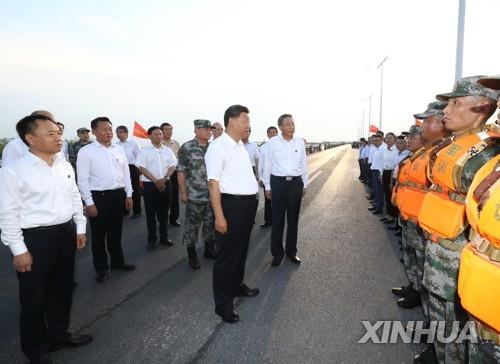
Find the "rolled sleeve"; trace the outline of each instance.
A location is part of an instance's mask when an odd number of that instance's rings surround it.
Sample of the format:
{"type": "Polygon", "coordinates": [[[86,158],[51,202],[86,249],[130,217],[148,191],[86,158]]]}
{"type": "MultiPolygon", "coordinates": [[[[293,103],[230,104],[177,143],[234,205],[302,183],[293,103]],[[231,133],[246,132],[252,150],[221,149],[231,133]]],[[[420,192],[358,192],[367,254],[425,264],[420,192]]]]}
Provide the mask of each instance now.
{"type": "Polygon", "coordinates": [[[218,145],[212,142],[209,146],[205,155],[205,161],[207,173],[207,180],[214,180],[219,181],[222,175],[223,167],[223,156],[219,154],[218,145]]]}
{"type": "Polygon", "coordinates": [[[81,149],[78,154],[77,162],[76,163],[77,167],[77,171],[78,187],[80,191],[82,198],[84,201],[86,206],[94,205],[94,202],[92,198],[90,187],[90,159],[87,153],[86,149],[81,149]]]}
{"type": "Polygon", "coordinates": [[[186,172],[189,161],[186,148],[184,146],[181,146],[178,152],[178,157],[176,169],[179,172],[186,172]]]}

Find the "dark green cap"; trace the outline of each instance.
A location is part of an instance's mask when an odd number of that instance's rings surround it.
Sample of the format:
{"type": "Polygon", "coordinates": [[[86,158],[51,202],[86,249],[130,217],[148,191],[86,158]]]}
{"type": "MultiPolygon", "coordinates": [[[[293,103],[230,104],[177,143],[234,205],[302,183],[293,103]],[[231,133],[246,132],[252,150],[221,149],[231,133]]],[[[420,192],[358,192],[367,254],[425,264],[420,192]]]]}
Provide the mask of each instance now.
{"type": "Polygon", "coordinates": [[[417,119],[424,119],[429,117],[432,116],[442,115],[443,113],[444,108],[447,106],[448,102],[446,101],[436,101],[428,104],[427,108],[423,113],[415,114],[414,113],[414,117],[417,119]]]}
{"type": "Polygon", "coordinates": [[[499,97],[499,92],[486,87],[479,83],[477,80],[487,78],[487,76],[472,76],[470,77],[465,77],[455,81],[454,87],[452,92],[448,93],[438,94],[436,97],[438,100],[447,101],[452,98],[462,97],[469,96],[483,96],[498,101],[499,97]]]}
{"type": "Polygon", "coordinates": [[[417,125],[412,125],[409,130],[409,136],[418,134],[422,134],[422,130],[421,126],[417,125]]]}
{"type": "Polygon", "coordinates": [[[198,120],[194,120],[194,126],[197,128],[211,128],[211,123],[209,120],[203,119],[196,119],[198,120]]]}

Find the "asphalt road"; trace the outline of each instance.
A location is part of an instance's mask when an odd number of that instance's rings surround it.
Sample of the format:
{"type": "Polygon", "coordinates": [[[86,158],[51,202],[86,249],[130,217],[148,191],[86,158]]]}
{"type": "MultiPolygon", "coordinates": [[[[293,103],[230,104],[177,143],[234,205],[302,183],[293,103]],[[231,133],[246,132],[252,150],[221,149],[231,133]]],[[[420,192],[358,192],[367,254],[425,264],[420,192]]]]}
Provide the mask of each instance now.
{"type": "MultiPolygon", "coordinates": [[[[181,244],[182,228],[170,228],[170,236],[176,244],[172,248],[161,247],[152,252],[145,250],[145,218],[125,220],[123,242],[126,260],[139,266],[135,272],[111,272],[108,282],[102,285],[95,283],[89,248],[78,254],[78,286],[75,292],[71,326],[73,331],[92,334],[95,340],[90,346],[72,350],[62,350],[51,355],[56,363],[328,363],[411,363],[414,355],[423,349],[420,345],[399,343],[393,344],[357,344],[365,332],[362,320],[419,320],[421,316],[419,309],[403,310],[396,305],[389,288],[406,282],[400,261],[397,240],[367,209],[364,186],[358,182],[357,151],[343,146],[308,156],[311,183],[303,200],[299,228],[299,255],[303,261],[299,268],[286,260],[279,268],[270,267],[271,257],[269,250],[270,230],[259,227],[263,220],[263,202],[261,198],[247,262],[246,282],[261,289],[258,297],[238,299],[236,306],[241,321],[233,325],[223,323],[214,313],[211,278],[212,261],[201,259],[202,269],[194,272],[188,268],[185,249],[181,244]]],[[[8,249],[2,248],[0,254],[0,363],[10,364],[26,362],[19,348],[17,286],[8,249]]]]}

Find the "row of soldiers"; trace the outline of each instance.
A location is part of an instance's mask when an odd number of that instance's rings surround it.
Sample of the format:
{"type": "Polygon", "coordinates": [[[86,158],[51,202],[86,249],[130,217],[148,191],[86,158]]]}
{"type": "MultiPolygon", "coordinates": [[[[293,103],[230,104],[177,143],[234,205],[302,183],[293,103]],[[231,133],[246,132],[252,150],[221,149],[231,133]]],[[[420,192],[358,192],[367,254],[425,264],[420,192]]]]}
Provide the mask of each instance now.
{"type": "Polygon", "coordinates": [[[500,105],[500,77],[473,76],[457,79],[452,92],[437,95],[437,101],[430,104],[425,112],[414,116],[423,120],[422,126],[412,125],[408,138],[409,156],[399,164],[396,182],[392,192],[391,202],[399,209],[399,224],[402,229],[402,248],[404,265],[409,284],[391,289],[400,299],[397,303],[402,307],[412,308],[415,302],[421,303],[422,311],[428,327],[444,321],[443,331],[438,337],[455,339],[445,343],[436,340],[414,358],[414,363],[500,363],[500,127],[486,123],[500,105]],[[458,340],[457,330],[463,329],[468,321],[472,323],[473,336],[479,340],[458,340]]]}

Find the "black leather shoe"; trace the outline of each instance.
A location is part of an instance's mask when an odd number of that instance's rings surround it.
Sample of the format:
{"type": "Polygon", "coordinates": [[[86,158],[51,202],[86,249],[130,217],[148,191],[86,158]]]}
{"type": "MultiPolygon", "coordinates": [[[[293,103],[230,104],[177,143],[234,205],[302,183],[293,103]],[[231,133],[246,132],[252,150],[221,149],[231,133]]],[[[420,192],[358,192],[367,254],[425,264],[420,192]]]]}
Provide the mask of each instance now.
{"type": "MultiPolygon", "coordinates": [[[[404,262],[403,258],[401,258],[399,259],[400,263],[404,264],[404,262]]],[[[402,250],[401,248],[400,250],[402,250]]]]}
{"type": "Polygon", "coordinates": [[[371,207],[369,208],[368,209],[368,210],[373,212],[374,211],[377,209],[375,207],[371,207]]]}
{"type": "Polygon", "coordinates": [[[266,223],[268,222],[265,223],[260,225],[261,228],[265,228],[273,225],[270,223],[266,223]]]}
{"type": "Polygon", "coordinates": [[[400,229],[400,227],[398,226],[391,226],[393,227],[388,227],[389,230],[396,231],[400,229]]]}
{"type": "Polygon", "coordinates": [[[412,288],[410,288],[406,296],[398,300],[397,303],[398,306],[407,309],[411,309],[421,305],[420,295],[419,292],[412,288]]]}
{"type": "Polygon", "coordinates": [[[92,342],[93,338],[91,335],[86,334],[78,335],[74,334],[70,334],[68,338],[66,340],[58,342],[51,343],[50,347],[50,351],[54,351],[65,348],[75,348],[87,345],[92,342]]]}
{"type": "Polygon", "coordinates": [[[171,220],[170,225],[175,227],[179,227],[182,225],[177,221],[172,221],[171,220]]]}
{"type": "Polygon", "coordinates": [[[383,213],[381,210],[375,210],[371,212],[375,215],[379,215],[383,213]]]}
{"type": "Polygon", "coordinates": [[[173,246],[174,244],[172,240],[167,238],[166,240],[161,240],[160,243],[166,246],[173,246]]]}
{"type": "Polygon", "coordinates": [[[384,224],[391,225],[389,224],[394,224],[394,220],[388,219],[387,218],[385,222],[384,220],[384,224]]]}
{"type": "Polygon", "coordinates": [[[395,235],[395,236],[400,237],[402,236],[402,234],[401,230],[398,230],[395,235]]]}
{"type": "Polygon", "coordinates": [[[414,357],[413,363],[416,364],[438,364],[438,362],[434,348],[434,345],[428,345],[427,349],[422,352],[414,357]]]}
{"type": "Polygon", "coordinates": [[[260,291],[258,288],[249,288],[246,284],[242,283],[239,288],[237,292],[235,293],[235,297],[253,297],[258,295],[260,291]]]}
{"type": "Polygon", "coordinates": [[[405,297],[407,296],[409,291],[409,287],[408,286],[404,286],[402,287],[393,287],[391,290],[392,293],[396,296],[401,297],[405,297]]]}
{"type": "Polygon", "coordinates": [[[95,278],[98,283],[104,283],[108,278],[108,273],[106,272],[97,272],[96,274],[96,278],[95,278]]]}
{"type": "Polygon", "coordinates": [[[301,259],[297,256],[292,256],[288,257],[288,258],[291,262],[295,264],[299,264],[301,263],[301,259]]]}
{"type": "Polygon", "coordinates": [[[31,358],[30,360],[30,364],[52,364],[54,363],[48,353],[37,358],[31,358]]]}
{"type": "Polygon", "coordinates": [[[380,217],[379,221],[384,222],[384,223],[388,221],[385,217],[381,218],[380,217]]]}
{"type": "Polygon", "coordinates": [[[239,315],[233,311],[228,311],[216,308],[215,311],[216,314],[222,318],[222,320],[228,323],[235,323],[239,321],[239,315]]]}
{"type": "Polygon", "coordinates": [[[121,264],[116,266],[112,266],[111,269],[112,270],[119,270],[128,271],[132,271],[136,269],[136,265],[134,264],[129,264],[123,263],[121,264]]]}
{"type": "Polygon", "coordinates": [[[273,258],[271,264],[271,266],[276,267],[280,265],[282,261],[282,257],[281,259],[275,258],[273,258]]]}

